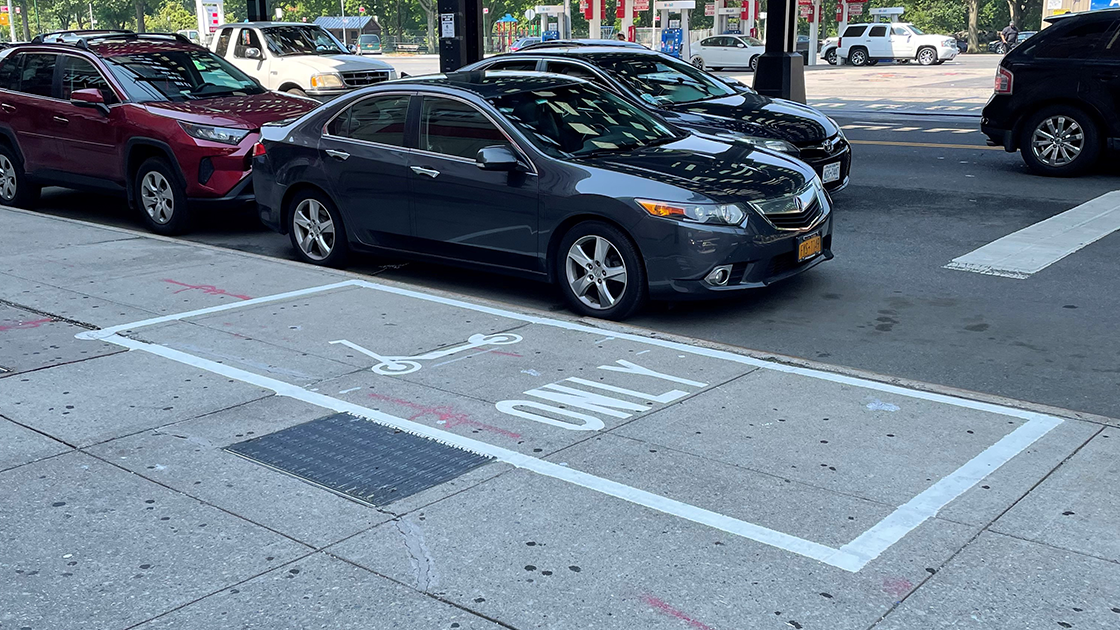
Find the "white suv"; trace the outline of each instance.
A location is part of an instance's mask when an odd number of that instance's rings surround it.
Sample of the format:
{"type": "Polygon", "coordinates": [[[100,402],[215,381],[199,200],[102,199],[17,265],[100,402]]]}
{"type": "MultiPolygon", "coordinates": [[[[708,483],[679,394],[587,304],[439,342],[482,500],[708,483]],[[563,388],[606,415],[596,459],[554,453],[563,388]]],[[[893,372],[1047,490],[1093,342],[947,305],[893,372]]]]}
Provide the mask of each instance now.
{"type": "Polygon", "coordinates": [[[396,72],[390,65],[382,61],[352,54],[326,30],[315,24],[254,22],[222,25],[211,42],[212,51],[260,82],[266,89],[327,100],[355,89],[396,78],[396,72]]]}
{"type": "Polygon", "coordinates": [[[848,25],[838,43],[837,55],[854,66],[872,65],[879,60],[892,59],[902,61],[916,60],[922,65],[940,64],[955,58],[958,52],[955,38],[942,35],[928,35],[909,23],[871,23],[848,25]]]}

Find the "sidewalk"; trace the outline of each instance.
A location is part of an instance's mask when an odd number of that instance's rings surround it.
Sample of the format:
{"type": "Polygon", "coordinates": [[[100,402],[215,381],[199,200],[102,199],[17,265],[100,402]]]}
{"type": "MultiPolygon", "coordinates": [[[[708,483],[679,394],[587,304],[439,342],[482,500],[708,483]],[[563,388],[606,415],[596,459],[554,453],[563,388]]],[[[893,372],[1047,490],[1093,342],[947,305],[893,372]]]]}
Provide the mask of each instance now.
{"type": "Polygon", "coordinates": [[[329,270],[0,208],[6,246],[0,260],[0,497],[0,628],[207,628],[414,628],[713,629],[1115,628],[1120,621],[1120,540],[1117,536],[1120,432],[1115,421],[970,399],[760,358],[750,353],[557,314],[528,313],[329,270]]]}

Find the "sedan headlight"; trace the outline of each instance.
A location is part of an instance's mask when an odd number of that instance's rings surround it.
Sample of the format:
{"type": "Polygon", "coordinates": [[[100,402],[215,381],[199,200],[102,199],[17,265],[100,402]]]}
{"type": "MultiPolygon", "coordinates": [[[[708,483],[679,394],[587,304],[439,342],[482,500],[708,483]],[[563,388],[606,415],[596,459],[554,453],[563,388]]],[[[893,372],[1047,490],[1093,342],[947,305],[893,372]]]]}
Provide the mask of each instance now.
{"type": "Polygon", "coordinates": [[[310,84],[313,89],[340,89],[345,88],[345,84],[340,74],[336,73],[321,73],[312,75],[310,84]]]}
{"type": "Polygon", "coordinates": [[[249,132],[249,130],[205,125],[200,125],[179,121],[179,124],[186,133],[194,138],[231,145],[237,145],[242,141],[249,132]]]}
{"type": "Polygon", "coordinates": [[[695,204],[636,199],[637,203],[652,216],[676,219],[699,223],[727,225],[740,225],[747,215],[742,208],[735,204],[695,204]]]}
{"type": "Polygon", "coordinates": [[[800,152],[798,148],[785,140],[760,138],[749,136],[735,138],[739,142],[749,144],[756,147],[778,152],[785,153],[794,156],[799,156],[800,152]]]}

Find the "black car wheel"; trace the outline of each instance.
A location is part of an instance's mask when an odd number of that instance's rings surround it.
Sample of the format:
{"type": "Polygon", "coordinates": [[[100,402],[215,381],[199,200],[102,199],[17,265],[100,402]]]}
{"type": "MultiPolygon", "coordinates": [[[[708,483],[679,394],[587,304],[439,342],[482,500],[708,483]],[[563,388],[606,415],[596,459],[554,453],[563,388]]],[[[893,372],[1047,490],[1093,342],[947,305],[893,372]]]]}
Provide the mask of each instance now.
{"type": "Polygon", "coordinates": [[[933,48],[925,47],[918,50],[917,55],[918,64],[925,66],[933,65],[938,59],[937,52],[933,48]]]}
{"type": "Polygon", "coordinates": [[[1033,172],[1047,176],[1073,176],[1082,174],[1095,162],[1100,150],[1100,138],[1096,124],[1083,110],[1069,105],[1056,105],[1044,108],[1027,118],[1021,132],[1019,145],[1024,161],[1033,172]]]}
{"type": "Polygon", "coordinates": [[[849,54],[849,60],[852,66],[863,66],[867,64],[869,60],[867,50],[863,48],[853,48],[849,54]]]}
{"type": "Polygon", "coordinates": [[[832,65],[836,65],[837,59],[836,49],[832,47],[825,55],[825,59],[828,64],[832,65]]]}
{"type": "Polygon", "coordinates": [[[634,313],[644,302],[647,290],[646,276],[640,255],[628,236],[611,225],[596,221],[588,221],[574,226],[563,238],[557,250],[555,264],[556,276],[566,300],[572,309],[582,315],[615,320],[622,320],[634,313]]]}
{"type": "Polygon", "coordinates": [[[288,232],[294,249],[302,261],[323,266],[339,267],[344,264],[348,253],[348,244],[346,231],[341,215],[332,201],[324,194],[317,191],[309,190],[295,196],[290,203],[288,232]]]}
{"type": "Polygon", "coordinates": [[[21,160],[16,156],[15,152],[5,145],[0,145],[0,203],[21,208],[30,208],[39,200],[40,186],[29,183],[23,170],[21,160]]]}
{"type": "Polygon", "coordinates": [[[705,70],[705,64],[703,58],[698,55],[692,58],[691,63],[694,67],[700,70],[705,70]]]}
{"type": "Polygon", "coordinates": [[[191,225],[191,218],[184,188],[179,182],[179,175],[164,158],[149,158],[142,163],[136,173],[134,181],[134,197],[149,230],[162,235],[176,235],[188,231],[191,225]]]}
{"type": "Polygon", "coordinates": [[[753,72],[757,70],[758,62],[758,55],[751,57],[749,64],[750,70],[753,72]]]}

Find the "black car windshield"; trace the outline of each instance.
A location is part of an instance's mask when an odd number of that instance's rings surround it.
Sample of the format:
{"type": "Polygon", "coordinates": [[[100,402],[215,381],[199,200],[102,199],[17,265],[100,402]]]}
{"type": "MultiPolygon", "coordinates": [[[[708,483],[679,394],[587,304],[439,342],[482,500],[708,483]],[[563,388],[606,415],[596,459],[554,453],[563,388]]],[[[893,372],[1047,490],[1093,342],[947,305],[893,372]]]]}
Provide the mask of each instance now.
{"type": "Polygon", "coordinates": [[[268,48],[275,54],[279,56],[327,54],[348,54],[328,32],[317,26],[277,26],[262,29],[268,48]]]}
{"type": "Polygon", "coordinates": [[[229,63],[207,50],[197,49],[176,49],[153,52],[146,52],[108,57],[109,66],[128,91],[131,99],[140,102],[169,100],[180,101],[222,96],[260,94],[266,92],[257,82],[229,63]]]}
{"type": "Polygon", "coordinates": [[[605,69],[637,92],[638,96],[649,103],[657,105],[674,105],[729,96],[736,93],[733,89],[685,63],[664,57],[649,55],[604,55],[593,61],[599,66],[605,69]]]}
{"type": "Polygon", "coordinates": [[[677,133],[659,120],[611,94],[588,84],[570,84],[555,87],[509,94],[490,99],[491,103],[533,141],[540,150],[553,157],[562,158],[637,148],[664,143],[678,138],[677,133]]]}

